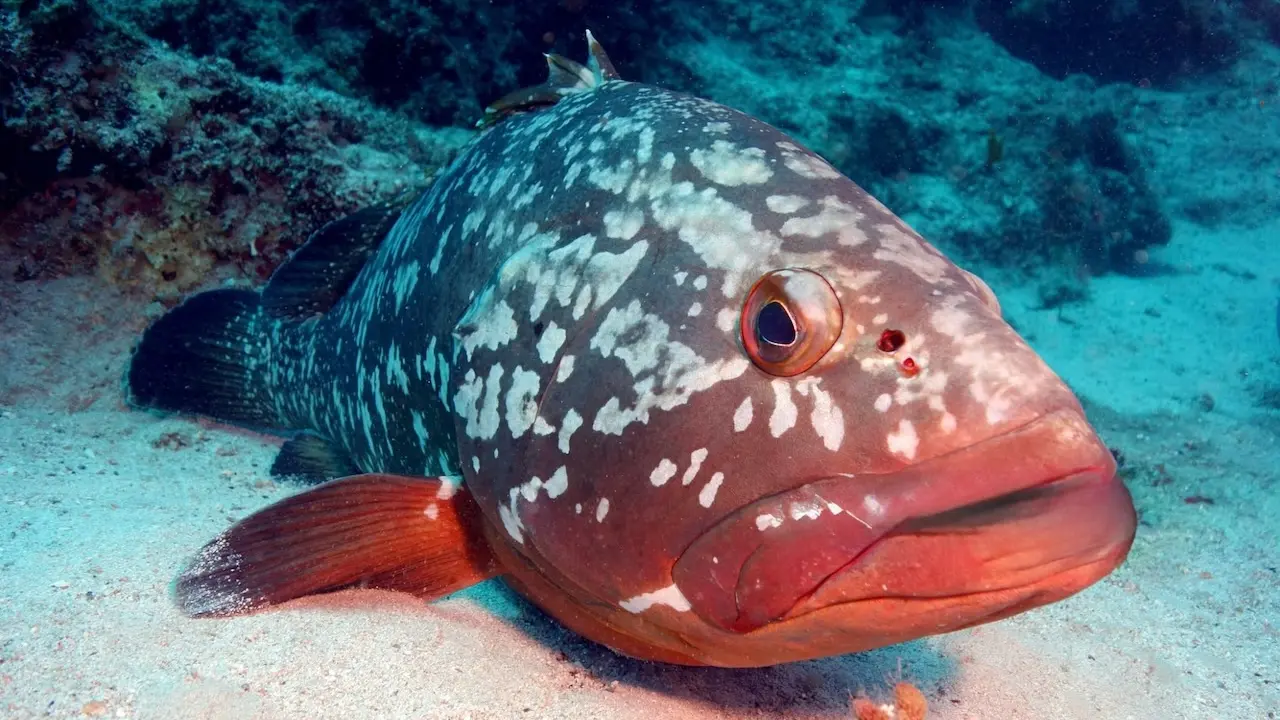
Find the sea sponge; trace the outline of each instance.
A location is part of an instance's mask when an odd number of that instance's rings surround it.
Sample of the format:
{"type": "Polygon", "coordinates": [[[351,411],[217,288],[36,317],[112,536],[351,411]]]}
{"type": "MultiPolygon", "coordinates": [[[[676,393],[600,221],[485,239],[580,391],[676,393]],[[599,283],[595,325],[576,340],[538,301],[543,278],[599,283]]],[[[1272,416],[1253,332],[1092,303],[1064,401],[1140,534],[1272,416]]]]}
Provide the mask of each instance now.
{"type": "Polygon", "coordinates": [[[857,720],[925,720],[927,713],[927,702],[922,692],[910,682],[901,681],[894,686],[894,701],[892,705],[887,703],[879,704],[866,697],[855,697],[851,703],[852,716],[857,720]]]}
{"type": "Polygon", "coordinates": [[[927,713],[927,702],[922,692],[913,684],[906,682],[898,682],[894,688],[895,704],[897,711],[897,719],[902,720],[924,720],[927,713]]]}

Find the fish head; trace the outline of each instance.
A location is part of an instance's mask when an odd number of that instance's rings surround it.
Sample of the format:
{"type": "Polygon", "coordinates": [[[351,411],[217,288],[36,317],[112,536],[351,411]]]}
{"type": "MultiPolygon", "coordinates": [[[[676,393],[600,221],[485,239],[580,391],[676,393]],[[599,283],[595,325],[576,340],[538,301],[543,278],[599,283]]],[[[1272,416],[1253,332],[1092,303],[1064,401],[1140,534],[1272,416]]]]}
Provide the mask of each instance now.
{"type": "Polygon", "coordinates": [[[750,464],[769,469],[758,481],[774,490],[736,508],[690,544],[673,566],[673,580],[701,620],[750,640],[731,650],[738,657],[774,661],[865,649],[989,622],[1070,596],[1111,572],[1129,552],[1136,525],[1131,498],[1117,475],[1113,456],[1091,427],[1077,398],[1001,316],[998,301],[983,281],[951,264],[896,218],[884,218],[869,235],[870,259],[857,248],[830,258],[851,263],[799,266],[780,257],[782,267],[764,270],[743,297],[737,331],[758,386],[751,395],[769,414],[746,424],[736,438],[750,464]]]}
{"type": "MultiPolygon", "coordinates": [[[[735,464],[734,475],[748,474],[757,497],[725,502],[733,509],[690,543],[674,564],[672,577],[695,615],[719,629],[754,639],[734,649],[749,655],[755,645],[769,660],[857,650],[981,624],[1067,597],[1110,573],[1126,556],[1135,531],[1135,512],[1110,452],[1094,431],[1072,391],[1002,317],[998,300],[982,279],[956,266],[872,197],[801,149],[782,144],[783,160],[801,158],[809,166],[807,213],[754,213],[755,221],[784,241],[753,265],[719,276],[736,298],[738,347],[751,364],[743,379],[709,391],[704,413],[713,418],[733,418],[733,445],[720,465],[735,464]]],[[[774,210],[790,210],[799,200],[774,201],[774,210]]]]}
{"type": "MultiPolygon", "coordinates": [[[[611,82],[528,121],[554,127],[565,156],[542,152],[528,176],[548,178],[568,167],[566,186],[537,203],[542,217],[559,218],[562,230],[541,230],[497,275],[497,290],[479,297],[471,331],[459,433],[467,478],[500,539],[519,560],[507,565],[535,600],[573,628],[635,656],[723,666],[764,665],[862,650],[986,622],[1065,597],[1098,580],[1122,562],[1134,535],[1134,511],[1110,453],[1090,426],[1074,394],[1002,318],[998,302],[982,280],[956,266],[856,184],[778,130],[723,106],[639,85],[611,82]],[[510,329],[490,348],[495,322],[510,329]]],[[[521,132],[518,119],[496,127],[490,141],[521,132]]]]}

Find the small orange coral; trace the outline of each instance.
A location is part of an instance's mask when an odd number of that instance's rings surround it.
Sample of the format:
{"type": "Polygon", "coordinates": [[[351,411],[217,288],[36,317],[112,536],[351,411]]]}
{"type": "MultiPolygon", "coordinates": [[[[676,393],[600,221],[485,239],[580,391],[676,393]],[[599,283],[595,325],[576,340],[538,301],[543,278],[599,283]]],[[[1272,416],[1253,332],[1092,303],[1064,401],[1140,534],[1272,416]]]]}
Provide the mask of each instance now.
{"type": "Polygon", "coordinates": [[[898,682],[894,688],[895,702],[898,711],[897,720],[924,720],[927,712],[927,702],[922,692],[909,682],[898,682]]]}
{"type": "Polygon", "coordinates": [[[922,692],[912,684],[904,681],[896,684],[894,688],[894,705],[879,705],[865,697],[853,698],[851,705],[854,720],[925,720],[927,712],[927,702],[922,692]]]}
{"type": "Polygon", "coordinates": [[[869,699],[865,698],[855,698],[852,703],[853,716],[857,720],[894,720],[889,712],[869,699]]]}

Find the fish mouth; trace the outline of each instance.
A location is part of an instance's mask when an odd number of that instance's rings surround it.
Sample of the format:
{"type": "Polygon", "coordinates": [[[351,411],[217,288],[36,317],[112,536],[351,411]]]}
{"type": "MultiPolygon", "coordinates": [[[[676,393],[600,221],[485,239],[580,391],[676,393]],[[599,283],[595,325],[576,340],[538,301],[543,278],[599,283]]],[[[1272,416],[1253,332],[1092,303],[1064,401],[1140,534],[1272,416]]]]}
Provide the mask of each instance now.
{"type": "Polygon", "coordinates": [[[889,474],[843,475],[823,478],[741,507],[695,540],[677,561],[672,575],[696,613],[708,623],[734,633],[748,633],[773,623],[789,623],[814,612],[854,633],[861,628],[879,638],[878,645],[993,620],[1065,597],[1100,579],[1124,560],[1137,523],[1129,493],[1115,475],[1115,461],[1076,407],[1044,415],[1019,428],[889,474]]]}

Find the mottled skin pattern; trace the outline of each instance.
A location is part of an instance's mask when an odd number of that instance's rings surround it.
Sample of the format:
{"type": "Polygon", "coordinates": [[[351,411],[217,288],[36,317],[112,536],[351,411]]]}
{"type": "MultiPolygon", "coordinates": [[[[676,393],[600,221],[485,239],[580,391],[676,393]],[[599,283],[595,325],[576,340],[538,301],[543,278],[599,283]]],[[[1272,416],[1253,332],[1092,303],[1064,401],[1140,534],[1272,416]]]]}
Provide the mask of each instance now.
{"type": "Polygon", "coordinates": [[[1001,319],[989,289],[950,262],[859,187],[777,130],[724,106],[652,87],[611,80],[544,109],[507,118],[488,130],[403,215],[343,300],[331,312],[300,327],[276,326],[266,369],[282,418],[344,446],[361,470],[416,475],[461,475],[483,510],[489,538],[514,583],[569,626],[632,655],[686,663],[757,665],[855,650],[974,624],[1070,594],[1115,567],[1128,545],[1110,536],[1010,583],[899,570],[922,585],[877,590],[898,604],[856,612],[849,589],[834,588],[830,605],[814,604],[814,590],[895,525],[1087,469],[1106,481],[1112,469],[1069,391],[1001,319]],[[775,377],[759,369],[744,350],[739,317],[748,292],[763,273],[805,267],[827,279],[845,316],[839,341],[816,366],[794,377],[775,377]],[[1012,451],[1050,457],[1023,476],[996,481],[942,464],[904,486],[902,471],[1010,432],[1058,410],[1065,414],[1030,445],[1012,451]],[[768,567],[754,577],[756,591],[782,593],[755,606],[748,587],[734,588],[740,567],[761,551],[792,571],[786,579],[768,567]],[[904,332],[906,344],[892,353],[877,348],[877,338],[889,328],[904,332]],[[994,603],[964,599],[1017,585],[1032,589],[994,603]],[[847,487],[822,496],[801,486],[848,477],[847,487]],[[929,595],[957,598],[942,611],[902,599],[929,595]],[[1056,572],[1051,588],[1034,586],[1056,572]]]}

